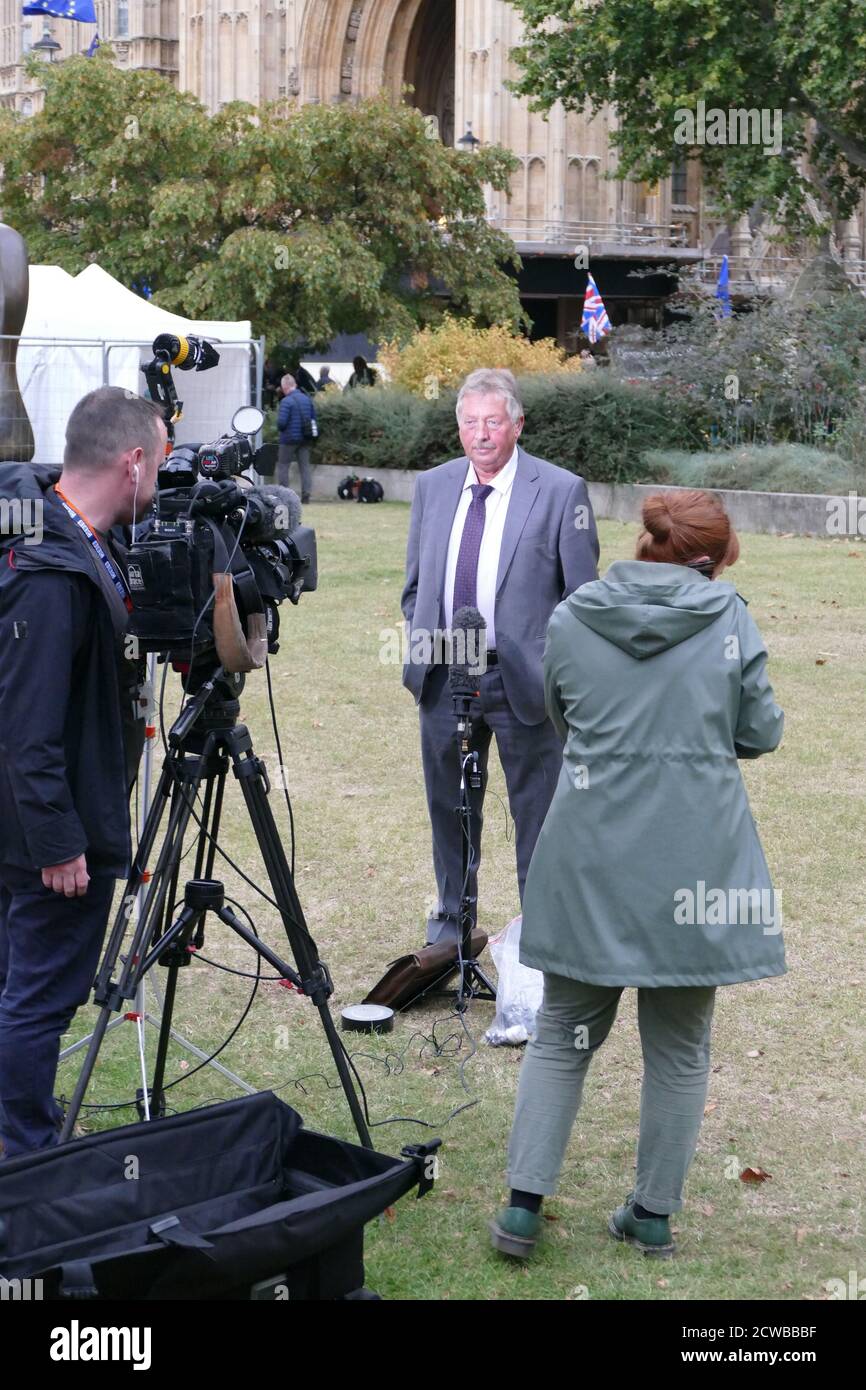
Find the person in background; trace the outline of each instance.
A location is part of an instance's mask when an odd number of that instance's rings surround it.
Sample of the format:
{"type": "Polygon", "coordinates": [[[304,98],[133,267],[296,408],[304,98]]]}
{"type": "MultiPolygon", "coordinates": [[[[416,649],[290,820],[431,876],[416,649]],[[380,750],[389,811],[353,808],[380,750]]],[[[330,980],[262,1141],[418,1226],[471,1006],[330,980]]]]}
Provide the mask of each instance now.
{"type": "Polygon", "coordinates": [[[359,355],[353,359],[353,371],[347,383],[347,389],[354,389],[361,386],[374,386],[377,381],[377,372],[368,364],[363,356],[359,355]]]}
{"type": "Polygon", "coordinates": [[[338,382],[330,376],[330,367],[327,365],[321,365],[317,387],[317,392],[324,392],[330,389],[337,392],[341,389],[338,382]]]}
{"type": "Polygon", "coordinates": [[[265,409],[272,409],[280,397],[280,384],[283,373],[278,365],[269,357],[265,362],[263,373],[263,402],[265,409]]]}
{"type": "Polygon", "coordinates": [[[708,492],[653,493],[645,500],[636,560],[612,563],[604,578],[580,588],[556,608],[548,628],[544,665],[547,710],[565,745],[558,783],[530,865],[524,895],[520,961],[544,973],[544,997],[522,1067],[508,1157],[510,1204],[490,1223],[493,1245],[508,1256],[526,1258],[541,1231],[541,1202],[556,1186],[592,1056],[609,1035],[624,988],[635,988],[644,1068],[634,1189],[609,1219],[609,1234],[650,1256],[669,1257],[674,1249],[669,1217],[682,1208],[685,1179],[697,1144],[707,1094],[711,1023],[717,986],[780,976],[786,971],[780,914],[738,763],[775,750],[783,733],[783,717],[767,678],[767,649],[742,597],[719,576],[739,557],[739,543],[721,501],[708,492]]]}
{"type": "Polygon", "coordinates": [[[312,485],[312,443],[318,430],[315,406],[311,398],[299,388],[293,374],[286,374],[280,383],[283,394],[278,411],[279,445],[278,449],[277,480],[280,485],[289,487],[291,463],[297,463],[301,480],[301,502],[307,504],[310,500],[312,485]]]}
{"type": "Polygon", "coordinates": [[[311,373],[300,363],[299,359],[295,359],[289,364],[288,371],[294,378],[297,388],[310,397],[316,395],[317,383],[311,373]]]}

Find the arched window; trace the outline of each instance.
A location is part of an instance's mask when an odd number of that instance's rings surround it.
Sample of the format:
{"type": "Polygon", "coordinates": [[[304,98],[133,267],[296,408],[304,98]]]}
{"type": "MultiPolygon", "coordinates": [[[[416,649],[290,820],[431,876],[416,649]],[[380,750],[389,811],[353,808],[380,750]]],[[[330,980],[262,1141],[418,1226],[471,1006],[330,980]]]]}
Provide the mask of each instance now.
{"type": "Polygon", "coordinates": [[[686,156],[681,155],[673,166],[671,177],[671,202],[675,205],[684,205],[688,203],[688,168],[686,156]]]}
{"type": "Polygon", "coordinates": [[[583,180],[583,215],[585,220],[589,222],[598,222],[602,220],[600,192],[600,173],[598,160],[590,159],[585,166],[583,180]]]}
{"type": "Polygon", "coordinates": [[[22,38],[22,53],[26,54],[31,51],[33,39],[32,32],[32,25],[29,21],[22,24],[21,32],[22,38]]]}
{"type": "Polygon", "coordinates": [[[528,175],[528,219],[531,224],[540,224],[544,222],[546,214],[546,173],[544,160],[537,157],[530,160],[528,175]]]}
{"type": "Polygon", "coordinates": [[[128,0],[117,0],[116,15],[116,33],[118,37],[127,37],[129,34],[129,5],[128,0]]]}
{"type": "Polygon", "coordinates": [[[580,161],[575,158],[568,162],[566,185],[566,220],[570,222],[578,222],[585,219],[582,203],[582,169],[580,161]]]}

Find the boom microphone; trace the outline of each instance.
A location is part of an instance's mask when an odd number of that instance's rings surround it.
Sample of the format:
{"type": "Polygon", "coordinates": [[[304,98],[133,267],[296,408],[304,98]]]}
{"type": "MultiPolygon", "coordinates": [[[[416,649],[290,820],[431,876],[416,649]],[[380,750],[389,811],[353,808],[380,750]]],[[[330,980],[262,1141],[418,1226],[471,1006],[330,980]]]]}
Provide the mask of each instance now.
{"type": "Polygon", "coordinates": [[[451,644],[451,657],[449,674],[452,696],[468,697],[479,693],[480,678],[487,669],[486,654],[486,620],[477,608],[465,606],[459,609],[452,619],[451,644]]]}

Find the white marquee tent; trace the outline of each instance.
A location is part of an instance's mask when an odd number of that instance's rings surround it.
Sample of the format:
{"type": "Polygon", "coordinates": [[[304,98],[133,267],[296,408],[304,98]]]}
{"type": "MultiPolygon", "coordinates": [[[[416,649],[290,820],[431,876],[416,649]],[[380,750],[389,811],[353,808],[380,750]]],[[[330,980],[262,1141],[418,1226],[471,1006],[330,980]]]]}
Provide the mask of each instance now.
{"type": "Polygon", "coordinates": [[[251,371],[250,322],[192,321],[167,312],[126,288],[94,263],[74,277],[56,266],[31,266],[29,305],[17,357],[18,382],[36,438],[35,462],[62,463],[66,421],[77,401],[91,389],[109,383],[144,395],[146,384],[140,366],[151,359],[153,338],[162,333],[195,334],[213,342],[221,356],[218,366],[206,372],[172,370],[175,387],[184,406],[183,417],[176,426],[176,441],[210,441],[230,428],[231,416],[239,406],[251,403],[258,374],[251,371]]]}

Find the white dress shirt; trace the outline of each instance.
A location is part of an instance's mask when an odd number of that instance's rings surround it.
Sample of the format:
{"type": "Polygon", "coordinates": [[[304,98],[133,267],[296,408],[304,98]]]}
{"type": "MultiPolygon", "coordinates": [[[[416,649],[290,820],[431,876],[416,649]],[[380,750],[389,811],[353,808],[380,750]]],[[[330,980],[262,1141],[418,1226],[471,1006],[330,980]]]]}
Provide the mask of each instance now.
{"type": "MultiPolygon", "coordinates": [[[[485,499],[485,524],[480,547],[477,574],[477,606],[486,621],[486,644],[488,649],[495,649],[495,604],[499,561],[505,521],[517,467],[518,450],[516,445],[510,460],[489,483],[492,490],[485,499]]],[[[470,461],[451,531],[446,564],[443,601],[445,626],[450,630],[453,618],[453,600],[457,563],[464,526],[472,498],[471,487],[480,481],[470,461]]]]}

